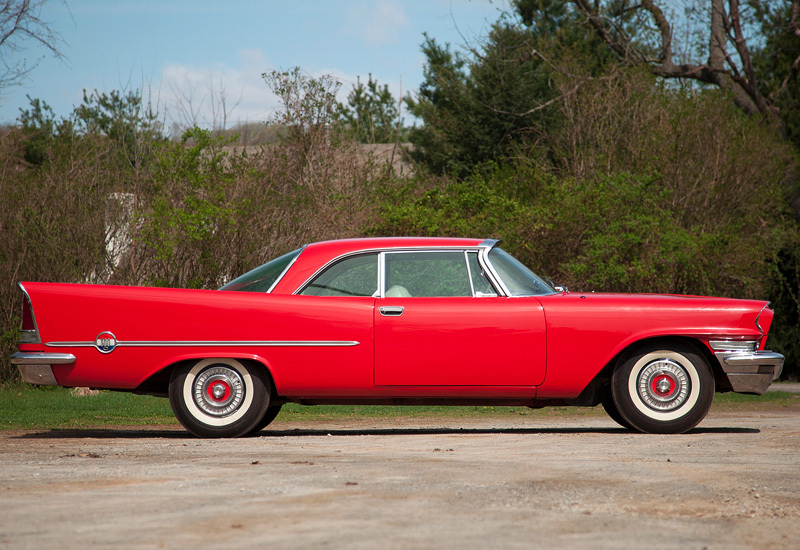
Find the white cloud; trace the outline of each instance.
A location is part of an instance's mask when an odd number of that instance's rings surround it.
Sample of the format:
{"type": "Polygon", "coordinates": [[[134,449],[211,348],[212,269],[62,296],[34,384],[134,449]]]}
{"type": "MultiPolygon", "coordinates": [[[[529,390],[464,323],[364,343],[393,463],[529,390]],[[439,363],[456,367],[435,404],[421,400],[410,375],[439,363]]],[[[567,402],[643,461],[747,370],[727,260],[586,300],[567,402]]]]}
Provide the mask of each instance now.
{"type": "MultiPolygon", "coordinates": [[[[199,66],[167,64],[162,71],[161,81],[153,87],[158,90],[158,102],[162,112],[166,112],[167,126],[174,123],[184,128],[194,123],[205,128],[222,127],[223,121],[228,128],[243,122],[265,122],[281,109],[280,101],[261,76],[265,73],[269,73],[276,68],[260,49],[244,49],[237,52],[237,63],[235,67],[221,63],[199,66]]],[[[369,74],[356,75],[333,67],[307,71],[301,68],[305,74],[312,77],[331,76],[341,83],[336,100],[344,103],[359,78],[363,84],[368,80],[369,74]]],[[[396,99],[409,91],[398,78],[385,80],[374,74],[381,86],[386,84],[396,99]]]]}
{"type": "Polygon", "coordinates": [[[224,124],[229,127],[239,122],[264,122],[279,106],[279,102],[262,78],[262,74],[272,70],[273,65],[260,50],[244,49],[237,52],[238,62],[235,67],[224,64],[193,66],[170,64],[163,68],[160,86],[162,100],[166,105],[168,121],[184,126],[195,124],[205,128],[220,127],[224,124]]]}
{"type": "Polygon", "coordinates": [[[349,10],[349,25],[354,33],[361,36],[368,45],[382,45],[398,41],[400,31],[409,25],[409,20],[401,4],[395,0],[380,0],[376,2],[363,3],[349,10]]]}

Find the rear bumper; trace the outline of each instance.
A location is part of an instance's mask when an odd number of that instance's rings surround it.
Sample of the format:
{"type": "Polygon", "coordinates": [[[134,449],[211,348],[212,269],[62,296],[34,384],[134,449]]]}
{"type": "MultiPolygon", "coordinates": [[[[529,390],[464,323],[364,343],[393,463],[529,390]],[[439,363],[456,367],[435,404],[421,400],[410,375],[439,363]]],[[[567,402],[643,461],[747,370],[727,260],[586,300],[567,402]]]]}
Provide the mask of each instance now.
{"type": "Polygon", "coordinates": [[[75,356],[71,354],[57,353],[27,352],[17,352],[11,355],[11,362],[16,365],[24,381],[29,383],[43,385],[58,385],[52,370],[52,365],[74,364],[76,360],[75,356]]]}
{"type": "Polygon", "coordinates": [[[780,376],[784,362],[784,356],[780,354],[769,351],[744,352],[740,351],[724,351],[714,353],[730,383],[733,392],[745,393],[764,394],[771,383],[780,376]]]}

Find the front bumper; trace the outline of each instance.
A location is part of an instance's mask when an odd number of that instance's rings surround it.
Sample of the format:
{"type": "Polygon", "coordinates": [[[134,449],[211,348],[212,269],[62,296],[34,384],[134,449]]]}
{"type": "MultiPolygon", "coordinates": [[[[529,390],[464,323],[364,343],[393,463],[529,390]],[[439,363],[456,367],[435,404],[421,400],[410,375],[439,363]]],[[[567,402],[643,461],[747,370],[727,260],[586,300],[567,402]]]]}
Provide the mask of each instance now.
{"type": "Polygon", "coordinates": [[[24,381],[29,383],[41,385],[51,385],[56,386],[58,383],[52,371],[52,365],[74,364],[76,360],[75,356],[71,354],[57,353],[27,352],[17,352],[11,355],[11,362],[16,365],[24,381]]]}
{"type": "Polygon", "coordinates": [[[752,352],[736,351],[721,351],[714,354],[717,358],[730,383],[732,391],[740,393],[751,393],[761,395],[765,393],[770,384],[780,376],[784,362],[784,356],[770,351],[756,351],[752,352]]]}

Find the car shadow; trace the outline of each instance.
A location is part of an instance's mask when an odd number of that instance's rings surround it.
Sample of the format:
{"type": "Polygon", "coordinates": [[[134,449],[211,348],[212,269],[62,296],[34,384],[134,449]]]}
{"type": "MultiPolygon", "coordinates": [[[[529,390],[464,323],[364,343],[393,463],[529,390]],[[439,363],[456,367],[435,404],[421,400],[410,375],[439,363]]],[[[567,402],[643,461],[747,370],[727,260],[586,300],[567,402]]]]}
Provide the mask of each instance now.
{"type": "MultiPolygon", "coordinates": [[[[385,436],[441,435],[472,435],[515,434],[519,435],[574,434],[638,435],[647,436],[624,428],[590,427],[570,428],[406,428],[310,429],[305,428],[274,430],[267,429],[246,437],[251,438],[316,437],[385,436]]],[[[198,439],[190,433],[181,429],[167,430],[136,427],[130,429],[108,428],[86,429],[57,429],[21,434],[11,439],[157,439],[198,439]]],[[[718,427],[702,428],[691,429],[687,434],[758,434],[761,430],[755,428],[718,427]]]]}

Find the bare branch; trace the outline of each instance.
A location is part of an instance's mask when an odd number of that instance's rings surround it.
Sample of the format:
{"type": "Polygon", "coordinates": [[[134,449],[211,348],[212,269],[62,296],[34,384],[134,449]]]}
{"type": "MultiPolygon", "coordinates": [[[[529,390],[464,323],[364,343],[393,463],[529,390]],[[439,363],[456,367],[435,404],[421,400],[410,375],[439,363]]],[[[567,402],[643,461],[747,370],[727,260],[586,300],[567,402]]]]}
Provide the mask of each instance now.
{"type": "Polygon", "coordinates": [[[53,30],[50,24],[42,18],[41,13],[48,0],[5,0],[0,3],[0,89],[22,83],[41,60],[41,58],[30,61],[19,57],[27,48],[27,44],[31,42],[45,48],[52,55],[56,58],[63,61],[65,57],[61,49],[64,44],[61,35],[53,30]]]}

